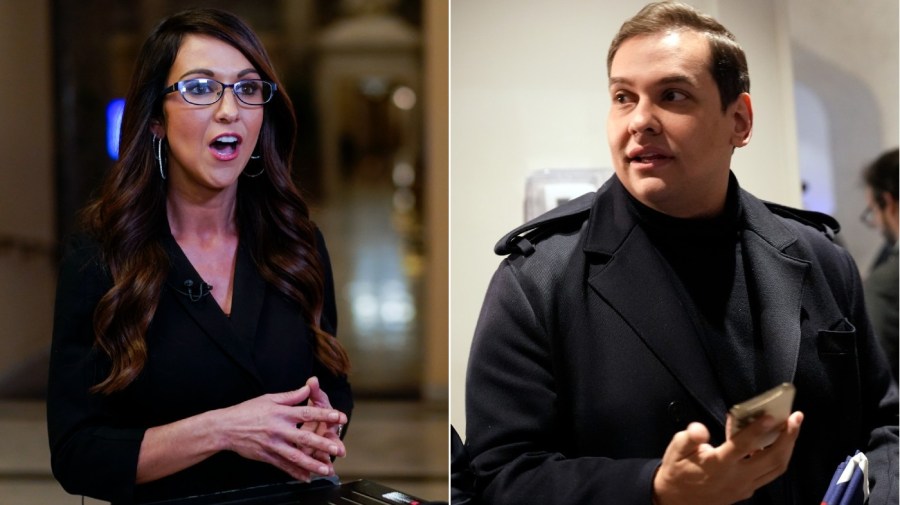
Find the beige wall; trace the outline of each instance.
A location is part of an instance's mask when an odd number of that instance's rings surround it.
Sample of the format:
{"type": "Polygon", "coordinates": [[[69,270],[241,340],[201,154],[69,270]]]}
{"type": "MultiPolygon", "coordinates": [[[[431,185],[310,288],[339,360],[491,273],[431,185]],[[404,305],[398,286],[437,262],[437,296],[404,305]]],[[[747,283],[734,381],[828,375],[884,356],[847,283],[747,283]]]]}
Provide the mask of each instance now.
{"type": "MultiPolygon", "coordinates": [[[[644,0],[610,2],[567,0],[538,2],[455,0],[451,6],[451,298],[451,423],[464,433],[464,384],[469,345],[487,284],[500,259],[492,254],[492,245],[507,231],[521,222],[526,176],[540,168],[610,167],[605,131],[607,108],[605,57],[609,42],[621,23],[640,9],[644,0]]],[[[743,186],[762,198],[793,206],[801,206],[801,188],[797,154],[793,54],[794,38],[821,29],[818,39],[830,38],[832,47],[844,43],[844,34],[868,25],[852,22],[861,12],[849,6],[836,11],[816,6],[816,0],[787,1],[698,0],[689,2],[718,18],[734,32],[748,54],[755,116],[754,135],[749,146],[735,153],[732,166],[743,186]],[[813,19],[790,19],[790,15],[809,11],[818,13],[813,19]],[[825,18],[830,29],[821,30],[825,18]]],[[[875,94],[896,111],[896,56],[894,52],[894,73],[869,75],[866,80],[881,89],[875,94]]],[[[848,71],[861,72],[873,63],[873,45],[863,52],[857,45],[853,56],[837,53],[856,60],[848,71]]],[[[896,112],[885,116],[894,129],[878,130],[878,137],[896,141],[896,112]]],[[[888,18],[896,33],[897,9],[894,5],[888,18]]],[[[852,101],[854,89],[844,89],[846,101],[852,101]]],[[[856,130],[856,136],[870,135],[872,130],[856,130]]]]}
{"type": "Polygon", "coordinates": [[[44,352],[49,344],[56,265],[50,251],[54,241],[53,166],[54,161],[52,103],[53,78],[51,64],[51,45],[49,4],[47,0],[24,2],[13,0],[0,0],[0,76],[0,143],[0,249],[0,338],[3,350],[0,354],[0,383],[21,364],[37,353],[44,352]]]}

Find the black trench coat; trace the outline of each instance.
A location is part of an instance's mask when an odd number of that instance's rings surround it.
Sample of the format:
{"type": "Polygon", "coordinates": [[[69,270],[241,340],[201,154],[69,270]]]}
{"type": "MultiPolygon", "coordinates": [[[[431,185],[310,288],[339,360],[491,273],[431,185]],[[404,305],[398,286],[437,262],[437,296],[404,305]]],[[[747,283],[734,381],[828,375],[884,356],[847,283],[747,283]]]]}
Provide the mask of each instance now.
{"type": "MultiPolygon", "coordinates": [[[[467,446],[484,504],[651,504],[652,475],[673,435],[694,420],[708,426],[714,446],[724,441],[726,405],[716,374],[705,354],[687,296],[626,207],[626,191],[614,176],[602,189],[566,205],[508,235],[497,245],[497,253],[508,254],[490,283],[472,344],[467,374],[467,446]]],[[[868,454],[873,490],[870,504],[897,503],[897,392],[866,316],[858,271],[848,253],[826,237],[827,229],[803,223],[802,213],[778,212],[741,189],[744,223],[741,238],[764,356],[767,386],[790,381],[798,387],[794,408],[806,415],[787,475],[756,494],[770,494],[773,503],[819,503],[838,463],[859,448],[868,454]]]]}

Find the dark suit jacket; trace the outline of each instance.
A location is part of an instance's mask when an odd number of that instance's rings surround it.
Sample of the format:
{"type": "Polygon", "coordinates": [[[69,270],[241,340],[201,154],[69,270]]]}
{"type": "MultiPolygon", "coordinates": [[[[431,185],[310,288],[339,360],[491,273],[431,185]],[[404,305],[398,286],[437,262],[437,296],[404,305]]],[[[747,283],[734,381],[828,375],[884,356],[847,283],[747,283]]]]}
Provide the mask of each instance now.
{"type": "Polygon", "coordinates": [[[900,272],[900,259],[898,259],[898,244],[895,243],[889,250],[885,258],[876,266],[872,270],[864,283],[864,289],[867,309],[877,337],[888,358],[896,382],[900,376],[900,354],[898,354],[898,333],[900,333],[900,305],[898,305],[898,272],[900,272]]]}
{"type": "MultiPolygon", "coordinates": [[[[317,374],[334,407],[350,415],[353,401],[346,377],[334,377],[313,357],[314,338],[298,308],[261,278],[246,248],[238,247],[232,313],[228,319],[211,296],[197,297],[201,279],[170,234],[163,239],[172,267],[146,338],[149,351],[148,362],[138,378],[123,391],[109,396],[88,393],[88,388],[105,378],[110,363],[103,353],[93,348],[92,313],[100,297],[112,286],[108,269],[98,260],[98,245],[82,236],[72,242],[61,264],[57,291],[48,396],[48,426],[54,475],[68,492],[117,502],[148,501],[291,480],[290,476],[267,464],[246,460],[232,452],[223,452],[177,474],[135,487],[137,459],[145,429],[228,406],[265,394],[300,388],[310,376],[317,374]],[[188,296],[185,280],[193,280],[192,298],[188,296]]],[[[324,328],[334,334],[336,319],[332,274],[324,242],[319,234],[319,250],[326,272],[324,328]]]]}
{"type": "MultiPolygon", "coordinates": [[[[614,176],[604,187],[544,219],[552,223],[521,238],[515,234],[497,246],[501,253],[519,249],[502,262],[489,287],[472,344],[467,376],[467,442],[482,499],[487,504],[650,504],[653,474],[672,436],[693,420],[708,426],[714,446],[723,442],[727,404],[701,341],[688,296],[627,209],[625,190],[614,176]]],[[[865,316],[858,272],[849,255],[830,241],[823,232],[798,221],[773,214],[762,202],[741,190],[744,223],[741,239],[755,316],[767,368],[765,389],[785,381],[798,386],[794,407],[806,415],[787,475],[756,495],[769,495],[773,503],[819,503],[837,464],[858,447],[866,451],[871,464],[872,504],[897,503],[897,392],[865,316]]]]}

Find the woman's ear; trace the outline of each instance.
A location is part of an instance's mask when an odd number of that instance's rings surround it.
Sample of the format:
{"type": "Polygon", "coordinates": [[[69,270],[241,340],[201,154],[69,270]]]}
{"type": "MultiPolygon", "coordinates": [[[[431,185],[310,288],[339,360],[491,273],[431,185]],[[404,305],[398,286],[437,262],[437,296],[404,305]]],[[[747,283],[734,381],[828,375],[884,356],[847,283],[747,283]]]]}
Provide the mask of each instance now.
{"type": "Polygon", "coordinates": [[[734,147],[745,147],[749,142],[752,134],[753,118],[752,103],[749,93],[741,93],[735,101],[729,108],[729,112],[732,116],[734,120],[734,128],[732,133],[731,142],[734,147]]]}
{"type": "Polygon", "coordinates": [[[161,139],[165,137],[165,129],[161,123],[157,120],[152,120],[150,124],[151,133],[156,137],[161,139]]]}

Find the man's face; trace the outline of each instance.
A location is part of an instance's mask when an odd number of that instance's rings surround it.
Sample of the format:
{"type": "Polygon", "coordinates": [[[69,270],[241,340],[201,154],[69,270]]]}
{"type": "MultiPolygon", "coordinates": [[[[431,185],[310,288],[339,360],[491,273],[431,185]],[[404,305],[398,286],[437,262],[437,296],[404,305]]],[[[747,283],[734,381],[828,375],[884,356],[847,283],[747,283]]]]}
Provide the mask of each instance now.
{"type": "Polygon", "coordinates": [[[867,212],[870,217],[864,221],[866,224],[879,231],[883,237],[887,242],[892,244],[897,242],[898,238],[898,207],[897,202],[890,194],[886,192],[881,195],[884,202],[884,206],[880,206],[877,202],[871,187],[866,187],[867,212]]]}
{"type": "Polygon", "coordinates": [[[747,145],[752,128],[752,110],[749,95],[743,94],[723,112],[717,86],[709,70],[711,57],[709,43],[703,35],[688,29],[633,37],[622,43],[610,66],[610,96],[612,101],[607,126],[609,146],[618,178],[632,195],[647,206],[671,216],[689,218],[713,216],[720,212],[724,205],[733,148],[747,145]]]}

